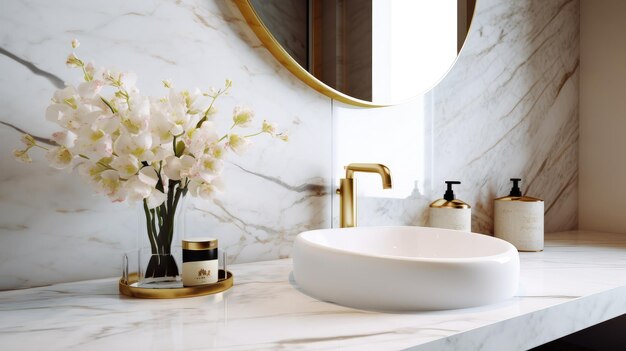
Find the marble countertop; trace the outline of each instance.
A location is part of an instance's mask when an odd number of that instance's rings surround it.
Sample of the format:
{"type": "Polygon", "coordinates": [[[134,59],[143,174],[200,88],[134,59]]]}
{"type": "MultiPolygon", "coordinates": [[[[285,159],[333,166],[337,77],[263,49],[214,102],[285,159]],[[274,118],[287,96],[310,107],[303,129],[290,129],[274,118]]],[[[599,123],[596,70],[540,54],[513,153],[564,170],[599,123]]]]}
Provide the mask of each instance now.
{"type": "Polygon", "coordinates": [[[418,350],[510,350],[530,348],[617,316],[626,313],[626,235],[578,231],[547,234],[545,251],[538,253],[520,253],[521,265],[520,289],[516,297],[494,305],[468,309],[400,314],[377,313],[352,309],[316,300],[299,291],[291,279],[291,260],[282,260],[234,265],[229,268],[235,275],[235,286],[227,292],[213,296],[171,300],[143,300],[118,295],[116,278],[53,285],[39,288],[0,292],[0,349],[71,349],[108,350],[112,348],[137,349],[186,350],[212,349],[223,350],[299,349],[314,350],[332,349],[361,350],[413,349],[418,350]]]}

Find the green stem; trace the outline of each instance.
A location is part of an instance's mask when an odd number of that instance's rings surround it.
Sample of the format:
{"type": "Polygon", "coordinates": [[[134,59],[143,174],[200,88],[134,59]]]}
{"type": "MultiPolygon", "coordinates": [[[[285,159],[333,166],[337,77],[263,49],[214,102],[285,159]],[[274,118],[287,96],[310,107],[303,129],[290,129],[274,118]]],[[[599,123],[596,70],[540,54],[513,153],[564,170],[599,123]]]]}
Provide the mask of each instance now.
{"type": "MultiPolygon", "coordinates": [[[[180,184],[179,182],[175,197],[172,209],[169,214],[170,218],[170,220],[172,223],[174,222],[175,214],[180,199],[182,194],[183,194],[183,189],[181,189],[180,184]]],[[[173,224],[169,232],[168,241],[169,242],[171,248],[171,243],[173,239],[173,234],[174,228],[173,224]]]]}
{"type": "MultiPolygon", "coordinates": [[[[164,202],[159,207],[159,213],[160,213],[158,221],[159,223],[159,228],[157,236],[157,240],[159,245],[162,249],[162,253],[164,252],[165,246],[163,241],[164,237],[163,233],[165,228],[168,226],[167,219],[166,221],[168,210],[164,202]]],[[[163,181],[161,177],[159,172],[157,172],[158,181],[155,187],[159,191],[164,192],[164,188],[163,181]]]]}
{"type": "Polygon", "coordinates": [[[158,221],[158,226],[160,229],[163,225],[163,220],[164,212],[163,214],[162,210],[160,206],[156,208],[157,217],[158,221]]]}
{"type": "Polygon", "coordinates": [[[87,72],[84,64],[81,65],[81,66],[84,76],[85,81],[89,82],[90,81],[93,79],[89,73],[87,72]]]}
{"type": "Polygon", "coordinates": [[[212,100],[209,106],[205,111],[201,120],[197,123],[196,128],[199,128],[202,124],[202,123],[208,119],[208,115],[210,112],[215,102],[220,95],[224,93],[228,90],[227,86],[224,90],[220,89],[215,95],[212,100]]]}
{"type": "Polygon", "coordinates": [[[147,202],[144,198],[143,203],[144,212],[146,217],[146,227],[149,240],[150,241],[151,251],[153,254],[157,253],[157,248],[156,239],[154,236],[154,232],[152,229],[151,224],[153,221],[152,216],[151,218],[150,212],[147,205],[147,202]]]}
{"type": "Polygon", "coordinates": [[[264,133],[264,131],[260,131],[260,132],[247,135],[243,136],[246,138],[248,138],[260,135],[260,134],[264,133]]]}
{"type": "Polygon", "coordinates": [[[107,101],[104,97],[100,96],[100,98],[110,109],[112,113],[117,113],[117,111],[108,100],[107,101]]]}
{"type": "MultiPolygon", "coordinates": [[[[156,233],[157,231],[156,223],[157,219],[157,215],[155,210],[154,209],[150,209],[149,211],[151,215],[150,222],[152,233],[156,233]]],[[[162,250],[159,245],[158,238],[159,237],[155,238],[155,241],[157,249],[157,254],[162,254],[162,250]]]]}
{"type": "MultiPolygon", "coordinates": [[[[98,161],[95,163],[105,168],[106,169],[111,170],[115,170],[115,169],[99,161],[98,161]]],[[[78,156],[84,159],[92,161],[91,160],[91,159],[85,155],[79,154],[78,156]]]]}

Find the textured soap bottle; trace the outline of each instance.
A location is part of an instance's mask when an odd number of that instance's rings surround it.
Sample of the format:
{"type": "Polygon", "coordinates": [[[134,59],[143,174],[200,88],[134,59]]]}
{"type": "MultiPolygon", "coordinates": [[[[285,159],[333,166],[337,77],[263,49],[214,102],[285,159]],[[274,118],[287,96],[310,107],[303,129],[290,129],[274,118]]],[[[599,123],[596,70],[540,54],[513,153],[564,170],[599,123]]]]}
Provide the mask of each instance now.
{"type": "Polygon", "coordinates": [[[458,181],[445,181],[447,188],[443,198],[437,200],[430,204],[430,212],[429,223],[430,227],[434,227],[466,231],[471,231],[471,206],[460,200],[456,199],[451,185],[462,183],[458,181]]]}
{"type": "Polygon", "coordinates": [[[521,180],[520,178],[512,178],[513,186],[508,196],[495,199],[494,204],[494,235],[511,243],[520,251],[542,251],[544,247],[544,203],[542,199],[528,196],[523,196],[520,188],[518,184],[521,180]]]}

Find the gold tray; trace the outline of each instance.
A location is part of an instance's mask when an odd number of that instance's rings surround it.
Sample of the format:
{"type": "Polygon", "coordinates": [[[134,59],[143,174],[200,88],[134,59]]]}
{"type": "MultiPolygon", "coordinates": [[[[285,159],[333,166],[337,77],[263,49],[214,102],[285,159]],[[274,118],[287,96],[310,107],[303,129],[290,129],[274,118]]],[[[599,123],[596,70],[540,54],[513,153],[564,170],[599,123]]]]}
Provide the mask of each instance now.
{"type": "Polygon", "coordinates": [[[137,298],[162,299],[193,297],[214,294],[228,290],[233,286],[233,273],[219,269],[218,282],[210,284],[190,287],[170,288],[157,289],[153,288],[144,288],[131,285],[138,281],[138,273],[133,273],[129,274],[128,281],[125,282],[123,278],[120,278],[119,285],[119,292],[124,295],[137,298]]]}

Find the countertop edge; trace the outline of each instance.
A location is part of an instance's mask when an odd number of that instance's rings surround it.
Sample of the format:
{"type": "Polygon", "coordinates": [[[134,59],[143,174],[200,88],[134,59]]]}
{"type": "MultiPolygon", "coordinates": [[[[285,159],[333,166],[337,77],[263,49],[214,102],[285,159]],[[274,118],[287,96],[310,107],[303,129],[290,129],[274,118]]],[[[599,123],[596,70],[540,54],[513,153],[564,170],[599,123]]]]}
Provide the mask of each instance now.
{"type": "Polygon", "coordinates": [[[611,319],[626,313],[626,285],[590,295],[577,298],[512,318],[495,322],[491,324],[411,347],[405,350],[418,351],[432,350],[443,351],[459,351],[463,350],[488,351],[499,351],[503,349],[503,345],[510,345],[509,350],[526,350],[546,343],[611,319]]]}

